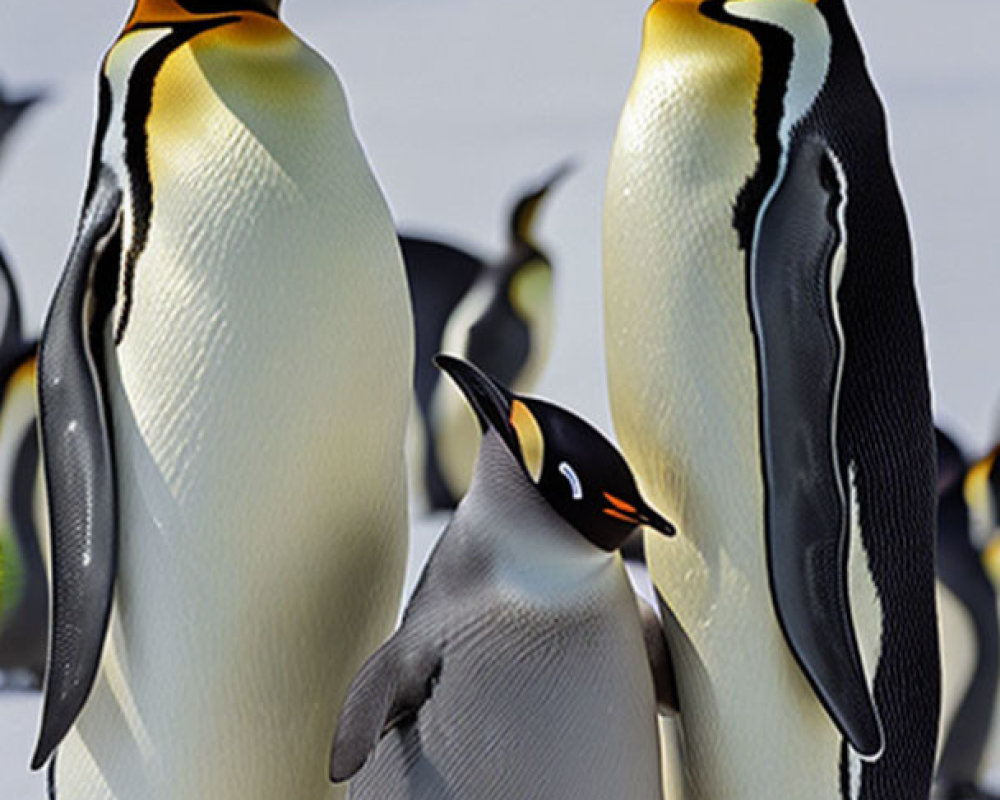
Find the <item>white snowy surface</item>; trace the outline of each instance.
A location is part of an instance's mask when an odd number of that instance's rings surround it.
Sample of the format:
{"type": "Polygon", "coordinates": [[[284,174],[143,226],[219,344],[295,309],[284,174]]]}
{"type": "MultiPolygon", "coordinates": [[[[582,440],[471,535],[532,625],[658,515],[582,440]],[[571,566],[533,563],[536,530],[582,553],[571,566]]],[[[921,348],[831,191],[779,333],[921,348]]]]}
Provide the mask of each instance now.
{"type": "MultiPolygon", "coordinates": [[[[610,433],[606,396],[600,296],[600,207],[609,148],[635,63],[645,0],[287,0],[285,15],[294,28],[334,63],[350,95],[357,126],[395,213],[402,225],[449,233],[471,244],[499,247],[503,229],[501,211],[518,182],[533,179],[570,154],[577,157],[582,167],[556,194],[543,219],[543,236],[558,264],[558,315],[554,354],[538,391],[571,406],[610,433]]],[[[883,0],[855,3],[853,11],[891,118],[896,163],[911,214],[939,415],[975,450],[985,449],[996,431],[1000,377],[992,347],[1000,340],[996,243],[1000,230],[1000,165],[995,152],[1000,109],[995,95],[1000,61],[994,33],[1000,26],[1000,5],[990,0],[883,0]]],[[[97,63],[131,5],[124,0],[0,0],[0,79],[9,91],[48,87],[51,99],[31,116],[8,145],[0,162],[0,238],[21,281],[29,324],[38,327],[74,230],[90,144],[97,63]]],[[[43,798],[41,782],[25,777],[37,711],[29,696],[0,696],[0,800],[43,798]]]]}

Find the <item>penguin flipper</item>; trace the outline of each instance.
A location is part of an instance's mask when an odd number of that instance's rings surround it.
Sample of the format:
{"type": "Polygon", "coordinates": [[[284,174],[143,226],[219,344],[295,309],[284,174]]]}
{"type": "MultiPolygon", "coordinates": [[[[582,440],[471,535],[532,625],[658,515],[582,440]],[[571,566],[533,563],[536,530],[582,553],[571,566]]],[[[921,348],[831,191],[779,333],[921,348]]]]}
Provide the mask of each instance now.
{"type": "MultiPolygon", "coordinates": [[[[644,599],[637,597],[645,646],[653,677],[654,689],[659,713],[665,715],[675,715],[681,713],[676,682],[676,674],[663,627],[659,617],[654,609],[644,599]]],[[[657,598],[660,603],[664,602],[658,591],[657,598]]]]}
{"type": "Polygon", "coordinates": [[[101,317],[96,289],[106,284],[99,268],[113,260],[120,223],[122,195],[114,174],[105,167],[90,193],[72,251],[48,312],[39,352],[38,381],[42,453],[49,504],[52,563],[52,619],[41,728],[32,768],[41,768],[68,732],[89,696],[100,662],[111,609],[117,547],[117,503],[110,427],[102,384],[101,317]]]}
{"type": "Polygon", "coordinates": [[[403,627],[369,658],[353,681],[343,705],[334,740],[330,766],[330,777],[335,782],[347,781],[362,768],[382,737],[398,724],[414,717],[431,694],[441,669],[441,650],[432,641],[408,635],[405,619],[403,627]]]}
{"type": "Polygon", "coordinates": [[[794,143],[779,188],[764,208],[755,233],[752,262],[752,307],[760,371],[762,450],[765,477],[767,549],[772,601],[787,642],[818,698],[849,744],[862,758],[877,759],[884,747],[884,732],[863,668],[847,595],[850,513],[846,459],[838,451],[838,406],[845,348],[837,295],[844,264],[846,180],[834,156],[819,137],[803,137],[794,143]]]}

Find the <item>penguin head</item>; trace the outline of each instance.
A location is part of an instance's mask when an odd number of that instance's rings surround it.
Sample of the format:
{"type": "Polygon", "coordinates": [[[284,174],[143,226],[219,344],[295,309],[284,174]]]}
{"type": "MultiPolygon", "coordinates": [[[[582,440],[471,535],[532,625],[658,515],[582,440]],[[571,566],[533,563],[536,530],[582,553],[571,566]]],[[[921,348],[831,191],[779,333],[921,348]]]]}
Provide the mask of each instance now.
{"type": "Polygon", "coordinates": [[[541,185],[533,188],[519,198],[513,208],[510,218],[510,229],[509,233],[512,245],[516,246],[520,245],[535,250],[534,224],[543,201],[553,188],[575,169],[575,162],[567,161],[558,166],[541,185]]]}
{"type": "Polygon", "coordinates": [[[669,536],[675,535],[675,528],[642,499],[630,469],[619,451],[597,430],[575,414],[543,400],[516,395],[467,361],[440,354],[434,362],[452,378],[471,405],[484,431],[493,430],[498,434],[530,480],[553,509],[594,545],[609,552],[618,549],[642,524],[669,536]]]}

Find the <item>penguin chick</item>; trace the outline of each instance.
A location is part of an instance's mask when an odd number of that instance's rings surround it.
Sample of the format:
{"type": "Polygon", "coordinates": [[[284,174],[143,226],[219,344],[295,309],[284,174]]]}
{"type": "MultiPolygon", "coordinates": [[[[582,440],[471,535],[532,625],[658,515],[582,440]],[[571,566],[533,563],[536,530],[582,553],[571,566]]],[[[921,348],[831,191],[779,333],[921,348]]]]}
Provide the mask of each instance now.
{"type": "Polygon", "coordinates": [[[514,394],[467,362],[441,355],[436,362],[459,385],[484,432],[472,484],[432,555],[396,634],[369,659],[352,684],[337,727],[331,763],[333,781],[354,778],[350,798],[372,798],[556,798],[661,797],[656,721],[656,696],[639,614],[618,550],[640,524],[672,536],[674,527],[645,503],[623,458],[605,438],[580,418],[547,402],[514,394]]]}
{"type": "Polygon", "coordinates": [[[961,649],[972,651],[964,654],[972,664],[971,676],[960,682],[961,696],[948,703],[948,689],[955,684],[953,680],[945,680],[946,707],[956,708],[943,730],[943,743],[937,766],[936,795],[944,800],[968,800],[993,797],[978,786],[984,767],[986,746],[993,722],[1000,671],[1000,627],[997,610],[997,595],[986,573],[979,551],[970,538],[970,512],[962,491],[967,463],[958,445],[941,430],[937,430],[939,489],[937,551],[937,573],[939,582],[957,603],[942,604],[942,658],[945,677],[963,661],[961,649]],[[958,636],[958,629],[970,629],[972,637],[958,636]],[[949,612],[953,607],[964,620],[958,619],[949,612]]]}
{"type": "Polygon", "coordinates": [[[443,242],[406,235],[399,238],[407,271],[416,330],[415,388],[424,445],[414,469],[430,510],[453,509],[468,487],[478,443],[475,426],[459,394],[439,380],[439,372],[433,367],[432,356],[441,351],[466,358],[517,391],[529,391],[538,379],[550,352],[553,326],[552,261],[536,240],[536,222],[543,202],[557,184],[573,170],[569,161],[556,168],[545,180],[523,193],[510,211],[507,252],[494,263],[443,242]]]}

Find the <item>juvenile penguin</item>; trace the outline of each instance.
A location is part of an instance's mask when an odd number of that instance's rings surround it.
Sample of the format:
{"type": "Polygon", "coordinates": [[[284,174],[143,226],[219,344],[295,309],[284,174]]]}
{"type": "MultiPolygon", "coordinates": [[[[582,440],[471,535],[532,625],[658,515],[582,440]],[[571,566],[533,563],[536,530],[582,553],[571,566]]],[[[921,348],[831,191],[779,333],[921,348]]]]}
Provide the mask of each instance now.
{"type": "Polygon", "coordinates": [[[410,236],[401,237],[416,327],[416,351],[415,388],[420,420],[422,451],[417,467],[429,510],[453,509],[468,488],[479,443],[475,423],[459,393],[442,380],[432,363],[433,355],[443,351],[469,360],[517,391],[531,391],[550,354],[554,324],[552,259],[536,239],[536,222],[543,202],[574,167],[569,161],[556,168],[544,181],[523,193],[510,211],[507,252],[493,263],[446,243],[410,236]]]}
{"type": "Polygon", "coordinates": [[[342,796],[327,781],[330,725],[360,664],[390,632],[398,607],[407,549],[404,442],[412,375],[412,322],[394,224],[352,127],[343,89],[329,65],[280,22],[277,0],[140,0],[102,64],[97,132],[81,223],[44,327],[39,359],[40,426],[52,532],[54,609],[42,724],[33,766],[43,766],[57,747],[52,792],[62,799],[301,800],[342,796]]]}
{"type": "Polygon", "coordinates": [[[616,449],[579,417],[547,402],[514,394],[467,362],[441,355],[437,361],[458,385],[477,416],[483,435],[472,485],[433,552],[397,632],[368,661],[353,682],[338,725],[331,759],[331,776],[336,782],[351,778],[351,800],[419,800],[513,798],[520,800],[582,800],[624,797],[645,800],[661,797],[656,721],[657,700],[669,694],[655,691],[649,653],[657,661],[656,674],[663,675],[663,649],[645,647],[639,612],[617,550],[640,524],[672,536],[674,528],[642,500],[628,467],[616,449]]]}
{"type": "Polygon", "coordinates": [[[934,549],[935,463],[927,372],[906,217],[890,163],[884,114],[842,0],[657,0],[648,11],[638,69],[618,130],[608,177],[604,231],[606,334],[609,382],[616,433],[646,497],[678,523],[678,548],[647,536],[652,576],[671,613],[666,621],[681,696],[698,714],[682,715],[689,800],[797,798],[895,800],[927,797],[932,777],[938,720],[939,668],[935,618],[934,549]]]}
{"type": "Polygon", "coordinates": [[[0,334],[0,487],[0,648],[0,686],[39,688],[45,664],[48,617],[48,586],[39,539],[40,531],[35,504],[39,462],[37,442],[35,384],[37,343],[25,340],[22,330],[19,295],[7,262],[0,252],[0,306],[5,308],[3,330],[0,334]]]}
{"type": "Polygon", "coordinates": [[[997,594],[986,573],[980,553],[970,539],[970,513],[962,492],[967,465],[959,446],[946,434],[938,429],[937,442],[939,481],[937,570],[941,595],[942,659],[945,691],[943,708],[952,711],[943,722],[943,735],[937,770],[935,796],[944,800],[995,800],[996,796],[979,786],[986,769],[985,752],[994,717],[1000,673],[1000,626],[997,609],[997,594]]]}

